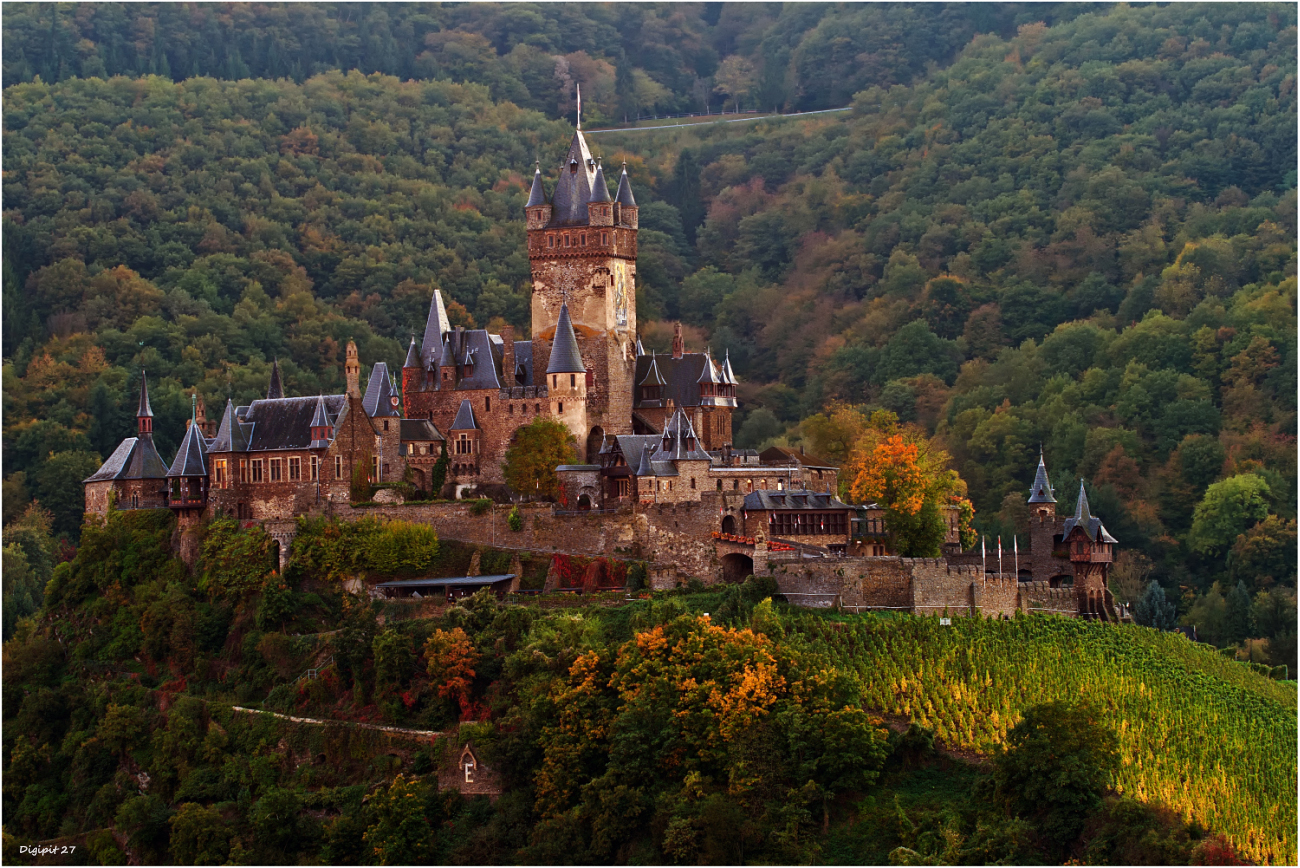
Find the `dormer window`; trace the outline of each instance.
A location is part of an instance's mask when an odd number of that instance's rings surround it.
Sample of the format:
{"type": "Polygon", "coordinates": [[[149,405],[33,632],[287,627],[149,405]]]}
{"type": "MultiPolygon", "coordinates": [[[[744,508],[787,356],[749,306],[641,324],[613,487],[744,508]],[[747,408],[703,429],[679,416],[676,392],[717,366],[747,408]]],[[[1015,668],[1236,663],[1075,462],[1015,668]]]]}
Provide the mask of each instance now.
{"type": "Polygon", "coordinates": [[[578,168],[578,164],[576,160],[571,160],[569,167],[571,173],[576,173],[578,168]]]}

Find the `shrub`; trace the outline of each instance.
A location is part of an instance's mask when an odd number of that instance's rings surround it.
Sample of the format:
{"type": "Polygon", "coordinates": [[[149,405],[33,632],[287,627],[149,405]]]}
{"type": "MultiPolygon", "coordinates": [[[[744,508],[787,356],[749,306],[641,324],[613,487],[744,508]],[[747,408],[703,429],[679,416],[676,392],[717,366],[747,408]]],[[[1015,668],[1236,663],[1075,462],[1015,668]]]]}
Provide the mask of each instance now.
{"type": "Polygon", "coordinates": [[[470,503],[469,509],[471,514],[475,516],[481,516],[487,513],[492,505],[492,501],[488,498],[478,498],[470,503]]]}
{"type": "Polygon", "coordinates": [[[512,532],[521,532],[523,528],[523,521],[522,516],[517,505],[515,505],[508,515],[507,521],[507,525],[512,532]]]}

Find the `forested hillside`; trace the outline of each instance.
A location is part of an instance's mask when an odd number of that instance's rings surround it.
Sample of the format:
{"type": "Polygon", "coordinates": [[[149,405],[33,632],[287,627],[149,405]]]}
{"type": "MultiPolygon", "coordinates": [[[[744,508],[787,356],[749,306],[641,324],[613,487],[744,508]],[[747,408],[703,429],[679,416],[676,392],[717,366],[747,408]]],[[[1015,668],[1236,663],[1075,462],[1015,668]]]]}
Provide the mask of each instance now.
{"type": "MultiPolygon", "coordinates": [[[[1223,864],[1295,862],[1295,682],[1279,683],[1174,633],[1058,618],[939,619],[812,612],[769,599],[777,584],[768,576],[713,591],[696,588],[550,611],[534,605],[502,605],[486,590],[433,614],[410,602],[373,603],[343,592],[344,575],[458,574],[469,551],[442,544],[423,526],[421,547],[394,546],[413,532],[397,524],[304,522],[283,575],[264,531],[227,519],[210,523],[194,575],[169,552],[174,520],[165,510],[116,512],[85,529],[77,556],[56,568],[40,617],[24,621],[4,649],[4,859],[14,861],[18,845],[65,835],[91,864],[296,864],[1055,864],[1223,864]],[[505,788],[498,800],[462,797],[445,777],[467,739],[505,788]],[[395,743],[358,722],[443,733],[395,743]],[[299,723],[233,710],[235,705],[335,723],[299,723]],[[990,751],[989,763],[973,767],[945,751],[990,751]],[[419,549],[419,564],[392,558],[419,549]]],[[[512,555],[481,550],[484,570],[512,555]]]]}
{"type": "Polygon", "coordinates": [[[436,284],[453,300],[452,321],[527,325],[528,272],[523,250],[524,183],[534,158],[553,164],[571,131],[569,84],[582,82],[588,126],[651,107],[658,112],[702,108],[703,99],[795,109],[852,104],[838,115],[590,136],[608,162],[627,160],[642,209],[638,298],[648,346],[665,348],[671,318],[687,322],[689,342],[728,349],[743,383],[738,445],[786,440],[842,460],[866,412],[884,407],[936,436],[969,486],[979,529],[1009,538],[1025,520],[1022,506],[1041,444],[1064,506],[1082,478],[1125,555],[1115,574],[1130,596],[1155,577],[1204,636],[1222,644],[1267,637],[1270,662],[1294,664],[1296,186],[1295,8],[1264,3],[1166,7],[637,5],[629,6],[47,6],[5,5],[4,224],[5,522],[12,523],[33,496],[53,512],[54,533],[76,538],[82,478],[129,432],[140,367],[149,369],[161,448],[169,458],[196,388],[213,408],[263,392],[271,359],[280,357],[290,393],[340,388],[341,346],[355,337],[364,361],[399,365],[436,284]]]}

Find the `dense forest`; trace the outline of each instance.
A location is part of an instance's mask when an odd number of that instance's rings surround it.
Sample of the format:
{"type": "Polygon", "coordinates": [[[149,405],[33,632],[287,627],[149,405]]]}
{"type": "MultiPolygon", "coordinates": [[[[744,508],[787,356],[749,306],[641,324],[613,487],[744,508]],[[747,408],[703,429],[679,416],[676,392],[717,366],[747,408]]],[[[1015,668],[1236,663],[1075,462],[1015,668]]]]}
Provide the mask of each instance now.
{"type": "MultiPolygon", "coordinates": [[[[263,393],[271,360],[279,357],[290,394],[340,388],[342,345],[355,337],[364,361],[400,365],[409,336],[420,333],[431,287],[445,290],[454,323],[527,327],[529,281],[521,214],[530,163],[559,155],[572,129],[571,85],[583,84],[588,124],[644,113],[769,104],[783,111],[849,105],[839,114],[589,136],[606,160],[627,161],[641,207],[638,303],[648,347],[666,348],[672,319],[685,321],[690,343],[727,349],[742,380],[737,445],[789,443],[844,461],[864,417],[883,408],[935,438],[966,482],[980,532],[1009,540],[1026,522],[1023,501],[1041,447],[1063,502],[1086,479],[1094,508],[1122,543],[1115,588],[1129,602],[1154,578],[1203,637],[1294,668],[1296,461],[1296,10],[1275,4],[1137,6],[704,4],[692,5],[256,5],[6,4],[4,10],[3,367],[6,544],[19,545],[18,517],[37,499],[70,557],[81,520],[80,481],[130,432],[140,369],[150,371],[160,448],[169,458],[196,389],[211,407],[263,393]]],[[[31,612],[49,567],[34,553],[29,590],[6,580],[5,595],[31,612]]]]}
{"type": "MultiPolygon", "coordinates": [[[[1296,689],[1174,633],[1058,618],[954,619],[813,612],[774,600],[771,576],[721,588],[583,599],[584,607],[552,610],[480,593],[431,615],[414,603],[361,601],[342,590],[344,576],[461,575],[471,550],[436,538],[401,523],[303,521],[283,575],[264,531],[226,518],[208,523],[194,574],[169,549],[175,521],[166,510],[136,510],[86,525],[76,554],[54,569],[39,619],[25,619],[4,647],[4,858],[15,862],[21,845],[55,838],[74,846],[80,864],[458,864],[1045,864],[1200,864],[1289,863],[1295,860],[1296,689]],[[498,799],[462,795],[444,779],[467,742],[505,790],[498,799]],[[402,743],[357,723],[394,725],[426,733],[402,743]],[[249,708],[333,723],[290,722],[249,708]]],[[[509,551],[482,549],[484,570],[511,560],[509,551]]]]}

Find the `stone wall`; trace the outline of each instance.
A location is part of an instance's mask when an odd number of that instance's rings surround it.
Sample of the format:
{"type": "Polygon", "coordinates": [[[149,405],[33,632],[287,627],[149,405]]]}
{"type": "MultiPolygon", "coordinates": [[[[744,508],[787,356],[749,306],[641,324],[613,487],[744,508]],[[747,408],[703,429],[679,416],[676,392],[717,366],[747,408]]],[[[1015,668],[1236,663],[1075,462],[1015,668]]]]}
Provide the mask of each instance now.
{"type": "Polygon", "coordinates": [[[1077,604],[1073,587],[1051,587],[1047,581],[1020,582],[1020,598],[1022,610],[1029,612],[1062,614],[1072,616],[1076,614],[1077,604]]]}

